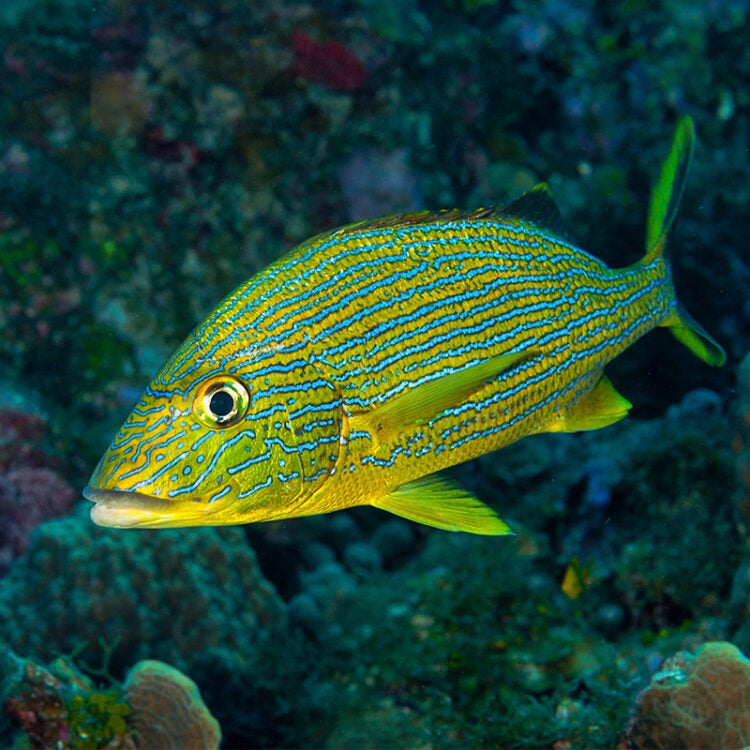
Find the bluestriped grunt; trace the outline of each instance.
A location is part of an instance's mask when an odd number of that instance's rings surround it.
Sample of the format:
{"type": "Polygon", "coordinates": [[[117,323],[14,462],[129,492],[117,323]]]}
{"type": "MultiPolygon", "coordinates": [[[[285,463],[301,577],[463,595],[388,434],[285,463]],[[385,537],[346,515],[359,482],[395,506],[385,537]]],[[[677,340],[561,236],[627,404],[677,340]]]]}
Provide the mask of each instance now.
{"type": "Polygon", "coordinates": [[[158,373],[100,461],[84,493],[95,505],[90,514],[96,523],[123,528],[247,523],[321,513],[368,504],[434,527],[497,535],[509,530],[490,508],[456,485],[438,477],[437,472],[535,433],[598,429],[623,418],[631,406],[602,373],[605,365],[649,330],[663,325],[707,364],[722,365],[724,351],[682,308],[675,295],[664,247],[680,201],[694,143],[693,121],[684,117],[650,199],[644,258],[631,266],[614,270],[568,241],[561,232],[559,213],[545,186],[539,186],[503,210],[425,212],[357,223],[310,239],[239,287],[208,316],[158,373]]]}

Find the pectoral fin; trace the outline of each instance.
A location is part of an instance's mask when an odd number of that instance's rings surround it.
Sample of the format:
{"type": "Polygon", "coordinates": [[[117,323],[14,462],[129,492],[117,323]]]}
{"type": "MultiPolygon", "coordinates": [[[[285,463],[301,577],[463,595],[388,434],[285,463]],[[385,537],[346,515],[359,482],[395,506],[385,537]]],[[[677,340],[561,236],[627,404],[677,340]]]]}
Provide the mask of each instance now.
{"type": "Polygon", "coordinates": [[[629,401],[619,394],[603,372],[597,384],[566,413],[549,427],[549,432],[570,432],[599,429],[614,423],[625,417],[632,405],[629,401]]]}
{"type": "Polygon", "coordinates": [[[372,505],[415,522],[450,531],[461,531],[484,535],[500,535],[512,533],[506,523],[500,519],[494,511],[469,492],[450,480],[434,475],[430,475],[402,485],[386,497],[373,501],[372,505]]]}
{"type": "Polygon", "coordinates": [[[445,376],[439,377],[411,388],[370,412],[366,418],[377,438],[382,441],[396,434],[404,427],[427,422],[449,409],[462,403],[485,383],[519,361],[529,356],[528,350],[500,355],[445,376]]]}

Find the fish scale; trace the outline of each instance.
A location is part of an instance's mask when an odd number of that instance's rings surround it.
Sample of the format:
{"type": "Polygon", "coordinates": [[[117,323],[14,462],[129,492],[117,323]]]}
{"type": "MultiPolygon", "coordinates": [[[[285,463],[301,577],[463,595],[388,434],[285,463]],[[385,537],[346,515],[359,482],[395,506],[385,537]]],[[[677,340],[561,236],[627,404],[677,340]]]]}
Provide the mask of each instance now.
{"type": "Polygon", "coordinates": [[[708,364],[722,364],[724,352],[677,302],[665,250],[667,235],[676,214],[694,141],[692,121],[682,120],[650,201],[645,257],[629,267],[612,269],[565,238],[557,208],[543,185],[501,210],[423,212],[355,224],[312,238],[241,285],[200,325],[159,372],[101,460],[84,494],[96,503],[91,518],[105,525],[143,527],[238,523],[293,517],[369,504],[430,526],[486,534],[507,533],[508,527],[481,501],[437,473],[534,433],[598,429],[623,418],[630,405],[602,374],[605,365],[649,330],[663,325],[708,364]]]}

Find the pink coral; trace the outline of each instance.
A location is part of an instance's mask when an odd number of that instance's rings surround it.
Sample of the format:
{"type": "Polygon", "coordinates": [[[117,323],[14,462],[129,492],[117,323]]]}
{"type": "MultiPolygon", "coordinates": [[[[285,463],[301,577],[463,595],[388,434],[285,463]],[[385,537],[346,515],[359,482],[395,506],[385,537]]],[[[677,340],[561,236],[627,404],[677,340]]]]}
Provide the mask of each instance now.
{"type": "Polygon", "coordinates": [[[295,30],[292,35],[292,49],[295,59],[293,73],[298,77],[320,83],[332,89],[347,92],[355,91],[363,85],[367,77],[367,70],[364,64],[353,52],[343,45],[334,41],[318,42],[302,31],[295,30]]]}
{"type": "Polygon", "coordinates": [[[75,498],[75,492],[53,468],[54,460],[41,447],[47,429],[42,419],[33,413],[14,409],[0,409],[0,516],[3,520],[0,530],[0,574],[4,573],[15,558],[25,552],[30,532],[44,520],[61,516],[69,511],[75,498]]]}
{"type": "Polygon", "coordinates": [[[13,560],[25,552],[31,531],[43,521],[63,515],[70,510],[75,496],[73,489],[50,468],[21,466],[8,471],[5,475],[0,474],[0,511],[3,521],[0,531],[0,572],[4,572],[13,560]]]}
{"type": "Polygon", "coordinates": [[[43,420],[37,415],[16,409],[0,409],[0,472],[5,472],[13,465],[25,465],[38,466],[43,465],[49,460],[39,446],[46,430],[43,420]]]}

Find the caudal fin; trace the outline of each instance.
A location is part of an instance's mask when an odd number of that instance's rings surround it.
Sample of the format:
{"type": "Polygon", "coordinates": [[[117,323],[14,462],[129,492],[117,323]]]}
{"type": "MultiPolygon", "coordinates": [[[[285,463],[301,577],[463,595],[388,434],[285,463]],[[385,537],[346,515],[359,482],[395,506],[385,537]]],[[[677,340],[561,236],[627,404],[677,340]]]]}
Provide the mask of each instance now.
{"type": "MultiPolygon", "coordinates": [[[[686,115],[679,121],[670,151],[664,162],[658,179],[651,193],[647,224],[645,262],[659,255],[666,255],[667,238],[678,211],[694,149],[695,131],[692,118],[686,115]]],[[[697,356],[709,365],[718,366],[724,364],[726,357],[724,350],[703,327],[694,320],[678,301],[672,312],[662,324],[670,329],[671,333],[697,356]]]]}

